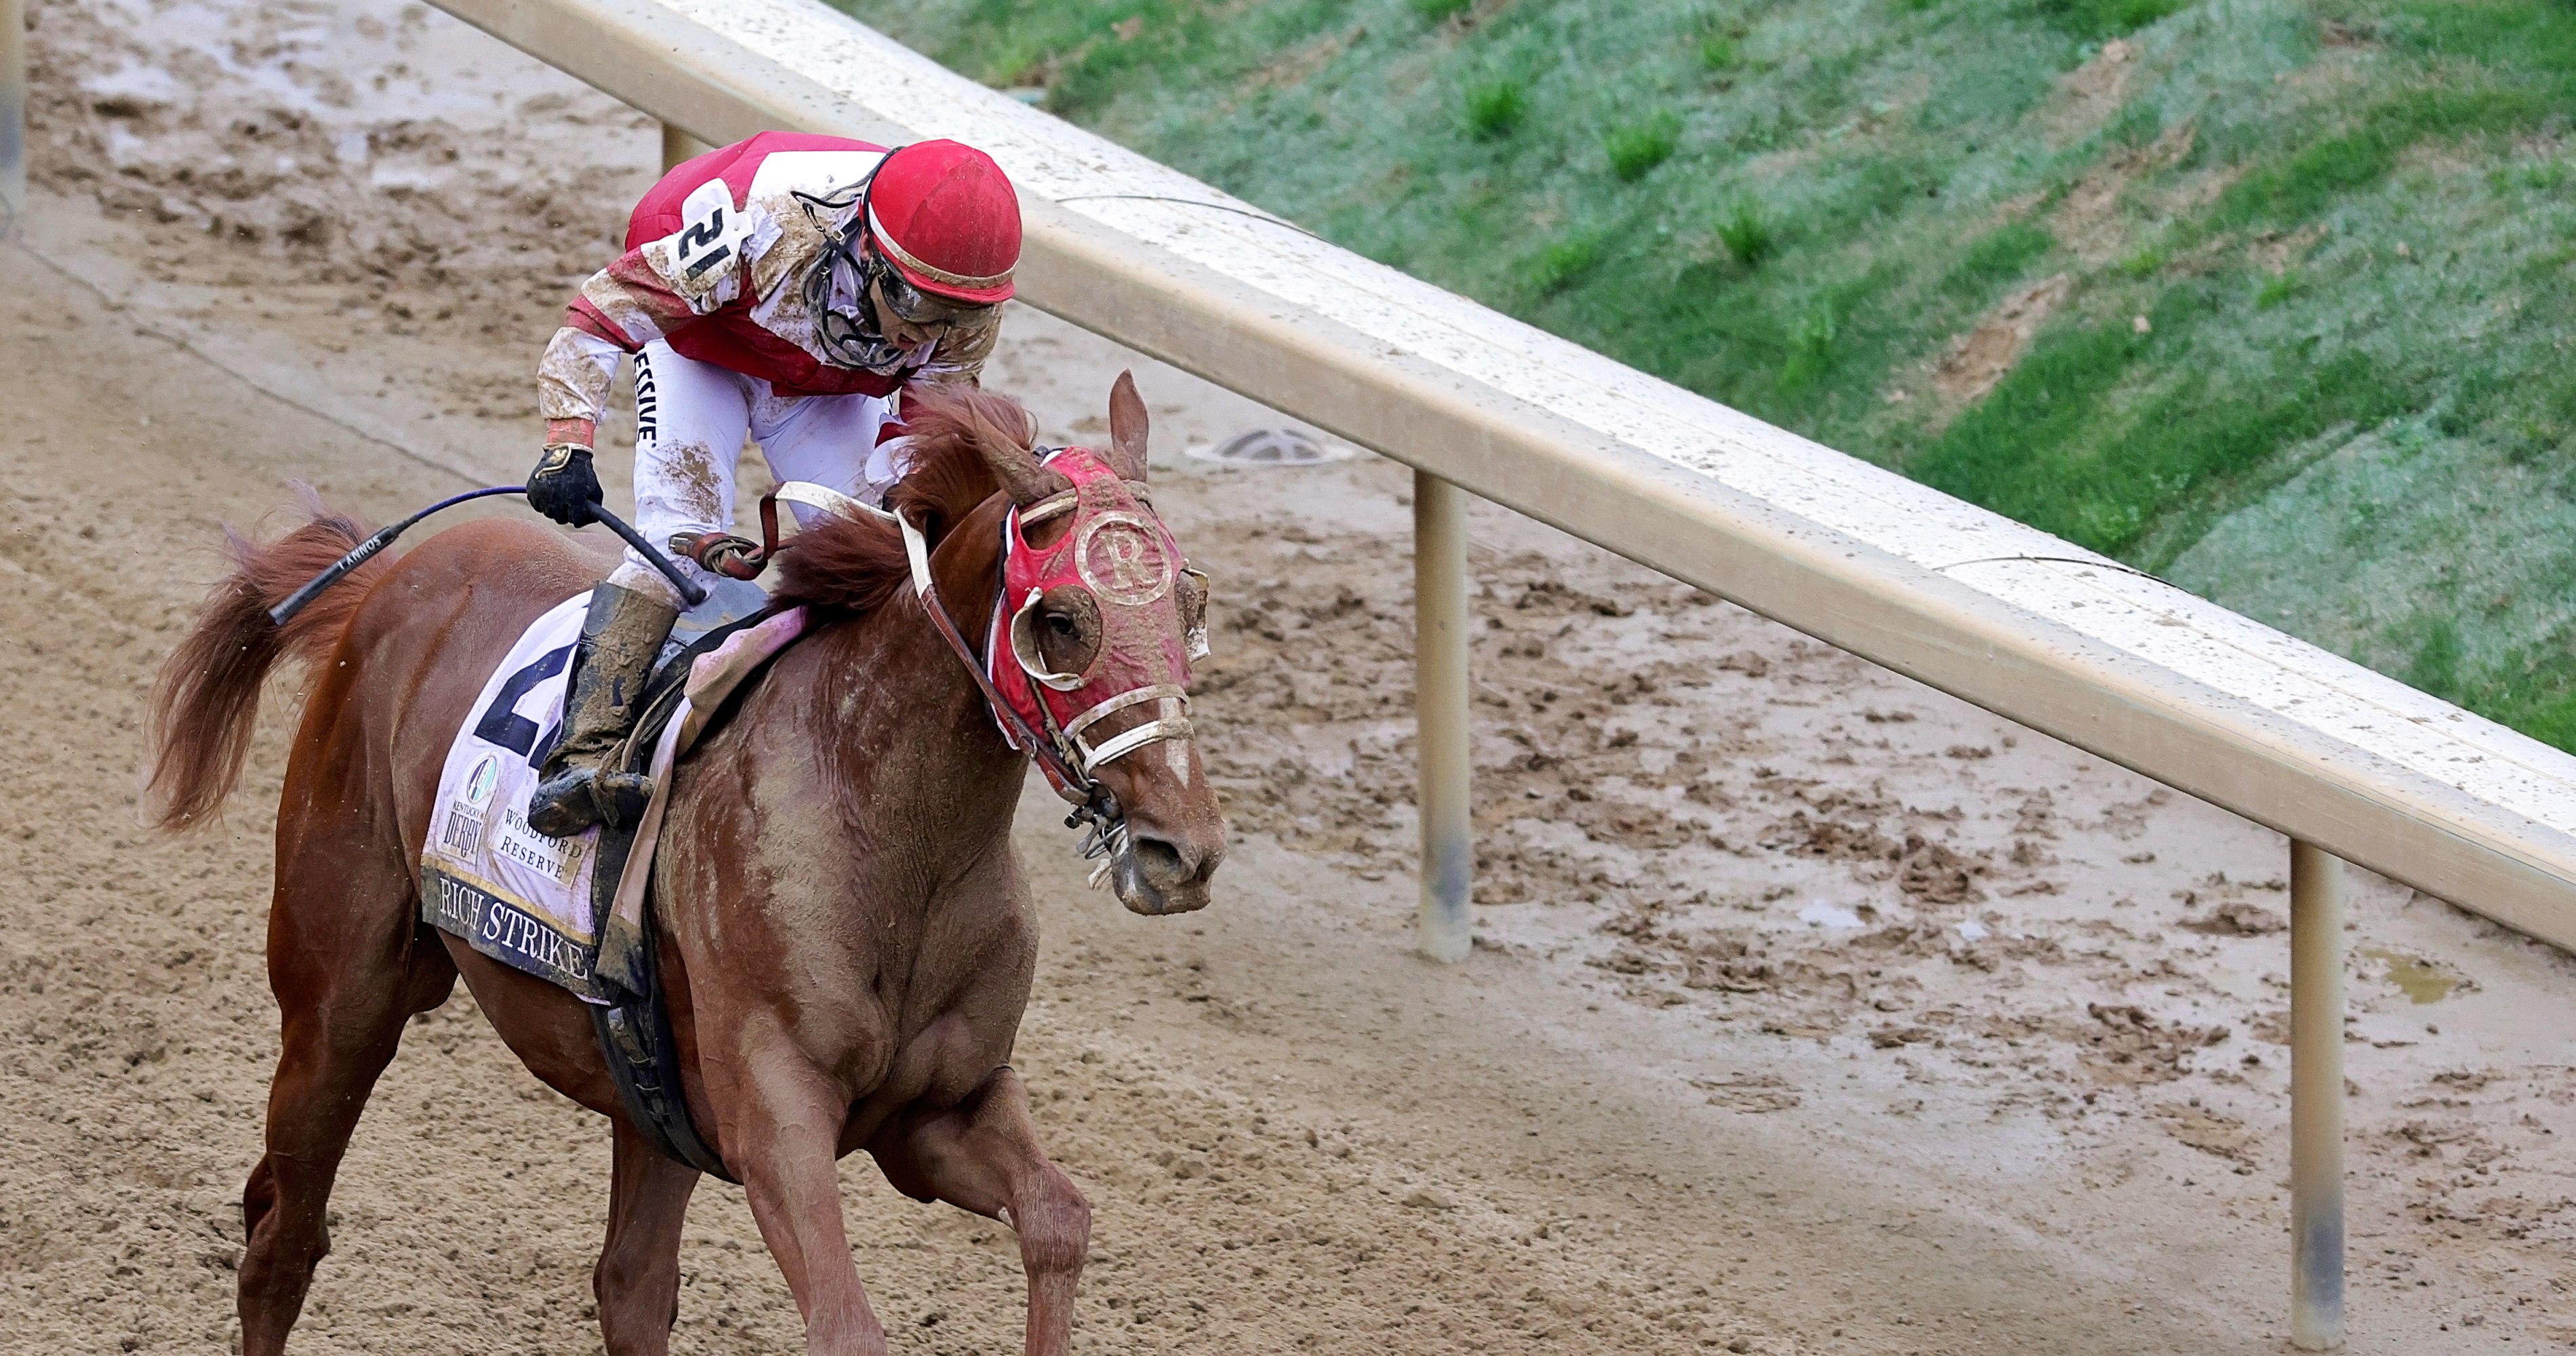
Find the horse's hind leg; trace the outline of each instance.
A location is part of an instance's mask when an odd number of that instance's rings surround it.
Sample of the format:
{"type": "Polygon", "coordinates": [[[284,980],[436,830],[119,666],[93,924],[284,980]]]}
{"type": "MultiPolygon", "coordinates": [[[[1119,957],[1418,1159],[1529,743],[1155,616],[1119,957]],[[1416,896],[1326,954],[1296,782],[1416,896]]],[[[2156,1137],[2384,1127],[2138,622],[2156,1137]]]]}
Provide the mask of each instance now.
{"type": "Polygon", "coordinates": [[[1061,1356],[1069,1349],[1075,1296],[1090,1237],[1090,1207],[1080,1191],[1040,1148],[1023,1085],[1013,1071],[1005,1066],[964,1102],[946,1111],[898,1119],[869,1146],[890,1183],[914,1198],[936,1198],[1010,1225],[1017,1235],[1029,1289],[1025,1350],[1031,1356],[1061,1356]]]}
{"type": "Polygon", "coordinates": [[[619,1119],[614,1122],[612,1188],[607,1238],[593,1275],[604,1344],[611,1356],[664,1356],[676,1317],[679,1282],[678,1254],[687,1205],[700,1175],[695,1169],[666,1158],[619,1119]]]}
{"type": "Polygon", "coordinates": [[[240,1269],[238,1300],[245,1356],[277,1356],[300,1311],[316,1267],[329,1248],[325,1210],[336,1172],[373,1085],[394,1054],[407,1016],[443,1002],[457,974],[443,947],[416,931],[409,878],[397,864],[380,872],[365,865],[371,852],[283,851],[270,919],[269,966],[282,1018],[282,1050],[272,1085],[266,1123],[266,1150],[245,1188],[244,1209],[249,1238],[240,1269]]]}

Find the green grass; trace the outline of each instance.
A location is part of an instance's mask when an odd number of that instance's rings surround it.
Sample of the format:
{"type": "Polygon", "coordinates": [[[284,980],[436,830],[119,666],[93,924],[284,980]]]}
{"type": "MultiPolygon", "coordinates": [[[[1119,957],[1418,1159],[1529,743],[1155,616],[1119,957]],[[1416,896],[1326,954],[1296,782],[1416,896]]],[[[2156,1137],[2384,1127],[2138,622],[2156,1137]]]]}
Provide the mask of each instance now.
{"type": "Polygon", "coordinates": [[[1540,251],[1532,269],[1533,284],[1543,294],[1552,294],[1572,285],[1599,266],[1605,253],[1601,238],[1593,235],[1578,235],[1546,244],[1540,251]]]}
{"type": "Polygon", "coordinates": [[[1670,159],[1678,146],[1682,123],[1676,114],[1663,113],[1645,122],[1615,128],[1604,137],[1604,148],[1614,175],[1623,182],[1634,183],[1670,159]]]}
{"type": "Polygon", "coordinates": [[[1993,297],[2030,273],[2035,263],[2057,247],[2056,239],[2048,232],[2025,221],[2008,222],[1976,240],[1944,274],[1939,285],[1946,296],[1961,302],[1974,303],[1993,297]]]}
{"type": "Polygon", "coordinates": [[[2117,37],[2163,19],[2183,8],[2186,0],[2038,0],[2033,9],[2052,23],[2077,36],[2088,38],[2108,38],[2117,37]]]}
{"type": "Polygon", "coordinates": [[[2310,141],[2283,159],[2260,165],[2228,188],[2206,225],[2221,229],[2254,223],[2295,224],[2311,219],[2384,175],[2406,149],[2433,137],[2449,138],[2535,125],[2547,117],[2552,100],[2532,91],[2505,89],[2415,91],[2363,112],[2356,128],[2310,141]]]}
{"type": "Polygon", "coordinates": [[[1712,0],[1662,6],[1595,0],[1263,0],[845,0],[864,19],[994,85],[1043,85],[1048,108],[1299,221],[1341,244],[1824,442],[2172,577],[2197,591],[2572,748],[2576,723],[2576,349],[2576,152],[2576,3],[2542,0],[1712,0]],[[1962,405],[1939,397],[1930,377],[1944,355],[2008,301],[2063,273],[2066,299],[1991,393],[1962,405]],[[2115,100],[2075,109],[2065,79],[2118,38],[2133,59],[2115,100]]]}
{"type": "Polygon", "coordinates": [[[1465,106],[1468,123],[1476,138],[1487,140],[1507,137],[1519,127],[1528,110],[1527,90],[1517,81],[1506,79],[1479,83],[1470,87],[1466,95],[1465,106]]]}
{"type": "MultiPolygon", "coordinates": [[[[2231,382],[2170,360],[2205,299],[2176,288],[2142,335],[2124,319],[2057,333],[1918,456],[1909,469],[1928,483],[2110,555],[2134,556],[2151,523],[2148,505],[2204,501],[2260,468],[2279,449],[2296,445],[2335,425],[2370,426],[2404,411],[2404,391],[2362,354],[2343,353],[2321,364],[2294,351],[2275,356],[2267,382],[2231,382]]],[[[2170,563],[2152,556],[2141,562],[2153,566],[2170,563]]]]}
{"type": "Polygon", "coordinates": [[[2410,684],[2430,694],[2454,700],[2463,695],[2461,667],[2463,658],[2462,646],[2456,622],[2448,618],[2428,619],[2422,630],[2422,638],[2415,644],[2405,677],[2410,684]]]}
{"type": "Polygon", "coordinates": [[[1768,221],[1764,218],[1758,205],[1749,199],[1740,199],[1729,207],[1715,227],[1715,234],[1731,259],[1745,269],[1756,268],[1773,253],[1776,241],[1768,221]]]}

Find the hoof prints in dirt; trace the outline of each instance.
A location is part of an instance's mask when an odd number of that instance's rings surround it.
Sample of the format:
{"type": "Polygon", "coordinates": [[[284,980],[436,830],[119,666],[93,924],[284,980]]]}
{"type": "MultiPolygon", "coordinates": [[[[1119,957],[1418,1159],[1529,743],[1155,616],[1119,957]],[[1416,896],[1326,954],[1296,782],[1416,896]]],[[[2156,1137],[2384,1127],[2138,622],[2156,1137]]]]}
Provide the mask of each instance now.
{"type": "MultiPolygon", "coordinates": [[[[305,6],[157,7],[140,14],[114,4],[43,7],[29,89],[30,180],[45,189],[95,200],[109,215],[141,225],[153,247],[142,272],[214,302],[213,289],[250,289],[241,299],[276,308],[327,284],[363,284],[373,297],[335,296],[329,321],[344,331],[415,335],[434,326],[508,336],[542,335],[578,281],[614,257],[639,182],[633,169],[599,164],[598,142],[649,134],[651,123],[632,110],[553,79],[537,94],[494,103],[431,77],[459,41],[477,41],[419,6],[351,18],[305,6]]],[[[535,417],[524,378],[502,393],[459,392],[479,413],[535,417]]]]}
{"type": "MultiPolygon", "coordinates": [[[[2263,1018],[2203,963],[2232,947],[2276,948],[2282,883],[2204,874],[2146,906],[2132,898],[2180,877],[2169,816],[2189,802],[2124,777],[2098,788],[2056,783],[2010,731],[1843,654],[1783,633],[1703,593],[1613,561],[1526,550],[1477,560],[1472,653],[1478,899],[1484,946],[1580,958],[1603,990],[1647,1007],[1694,1007],[1713,1019],[1796,1040],[1852,1039],[1902,1057],[1935,1053],[1997,1099],[2081,1120],[2086,1097],[2201,1079],[2236,1086],[2264,1060],[2239,1033],[2263,1018]]],[[[1227,535],[1218,624],[1223,642],[1201,676],[1203,747],[1234,822],[1378,879],[1412,870],[1412,624],[1403,541],[1262,519],[1227,535]]],[[[1726,1087],[1710,1100],[1740,1112],[1797,1106],[1794,1090],[1726,1087]]],[[[2218,1131],[2176,1132],[2205,1150],[2218,1131]]]]}
{"type": "MultiPolygon", "coordinates": [[[[1877,670],[1614,560],[1527,552],[1477,560],[1473,658],[1480,945],[1525,957],[1578,959],[1599,993],[1788,1043],[1770,1054],[1717,1038],[1737,1071],[1689,1080],[1690,1092],[1723,1113],[1847,1125],[1848,1077],[1875,1080],[1889,1117],[2009,1122],[2033,1111],[2088,1185],[2106,1189],[2151,1170],[2243,1219],[2283,1152],[2286,883],[2275,874],[2233,879],[2210,862],[2263,861],[2278,841],[2220,844],[2233,824],[2172,793],[2046,745],[1877,670]],[[2168,1142],[2180,1156],[2141,1157],[2138,1130],[2168,1142]]],[[[1402,541],[1267,523],[1229,536],[1220,604],[1224,638],[1202,688],[1209,763],[1238,824],[1379,877],[1413,867],[1412,619],[1402,541]]],[[[2361,1159],[2406,1182],[2406,1215],[2461,1247],[2576,1246],[2576,1179],[2531,1169],[2576,1105],[2576,1073],[2546,1068],[2514,1081],[2467,1071],[2380,1085],[2394,1114],[2354,1104],[2361,1159]]],[[[2374,1079],[2367,1054],[2412,1045],[2403,1014],[2476,988],[2458,965],[2356,939],[2356,1077],[2374,1079]]],[[[2414,1249],[2384,1249],[2371,1280],[2413,1290],[2447,1273],[2414,1249]]]]}
{"type": "MultiPolygon", "coordinates": [[[[2055,803],[2048,789],[2004,793],[2011,836],[1987,848],[1961,843],[1961,805],[1911,806],[1871,764],[1902,765],[1947,789],[1969,764],[1943,750],[1955,737],[1902,708],[1866,710],[1858,721],[1820,715],[1803,692],[1849,686],[1862,665],[1839,652],[1779,634],[1703,592],[1618,565],[1612,578],[1534,550],[1477,562],[1472,645],[1478,901],[1491,921],[1515,915],[1499,906],[1585,906],[1615,945],[1590,959],[1648,1002],[1664,1006],[1696,994],[1794,1000],[1804,1010],[1785,1030],[1835,1032],[1857,1017],[1907,1009],[1920,983],[1897,967],[1934,959],[1978,969],[2064,959],[2053,941],[1989,936],[1966,912],[1988,900],[1988,882],[2010,893],[2053,893],[2055,803]],[[1856,933],[1787,916],[1825,891],[1857,898],[1839,909],[1856,933]],[[1763,760],[1815,762],[1850,768],[1832,781],[1782,772],[1763,760]]],[[[1238,528],[1229,565],[1251,584],[1219,593],[1220,647],[1199,678],[1205,750],[1233,821],[1377,879],[1412,869],[1412,618],[1401,541],[1264,522],[1238,528]]],[[[1896,1029],[1924,1034],[1959,1018],[1938,1015],[1896,1029]]]]}
{"type": "MultiPolygon", "coordinates": [[[[1728,851],[1713,804],[1730,803],[1714,784],[1700,784],[1712,760],[1736,751],[1724,733],[1669,735],[1644,711],[1679,707],[1667,689],[1708,686],[1686,665],[1661,660],[1629,665],[1607,686],[1597,676],[1585,623],[1634,620],[1640,608],[1689,609],[1717,601],[1686,587],[1657,582],[1589,593],[1563,585],[1550,561],[1528,552],[1482,574],[1474,652],[1480,903],[1603,896],[1632,882],[1651,854],[1692,845],[1728,851]],[[1571,826],[1564,844],[1529,841],[1514,828],[1525,820],[1571,826]]],[[[1324,539],[1301,527],[1251,526],[1245,547],[1272,549],[1256,584],[1219,602],[1225,642],[1202,672],[1198,689],[1210,718],[1210,766],[1236,823],[1333,856],[1370,876],[1409,870],[1414,770],[1411,601],[1392,590],[1366,596],[1349,583],[1313,584],[1297,578],[1296,561],[1332,561],[1336,574],[1401,579],[1406,571],[1400,543],[1362,535],[1324,539]]]]}

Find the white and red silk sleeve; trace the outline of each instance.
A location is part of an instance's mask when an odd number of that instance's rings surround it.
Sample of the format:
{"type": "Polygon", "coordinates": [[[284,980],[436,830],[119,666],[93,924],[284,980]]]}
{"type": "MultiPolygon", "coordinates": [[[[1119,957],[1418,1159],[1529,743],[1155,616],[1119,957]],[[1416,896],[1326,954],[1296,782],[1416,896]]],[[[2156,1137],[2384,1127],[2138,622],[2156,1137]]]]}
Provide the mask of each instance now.
{"type": "Polygon", "coordinates": [[[899,415],[890,415],[883,420],[876,433],[871,453],[862,470],[864,502],[882,508],[887,493],[911,468],[911,444],[909,432],[899,415]]]}
{"type": "Polygon", "coordinates": [[[538,372],[540,412],[547,422],[549,442],[591,443],[598,420],[603,417],[618,360],[704,314],[668,285],[642,251],[636,249],[591,277],[568,306],[563,322],[546,348],[538,372]]]}

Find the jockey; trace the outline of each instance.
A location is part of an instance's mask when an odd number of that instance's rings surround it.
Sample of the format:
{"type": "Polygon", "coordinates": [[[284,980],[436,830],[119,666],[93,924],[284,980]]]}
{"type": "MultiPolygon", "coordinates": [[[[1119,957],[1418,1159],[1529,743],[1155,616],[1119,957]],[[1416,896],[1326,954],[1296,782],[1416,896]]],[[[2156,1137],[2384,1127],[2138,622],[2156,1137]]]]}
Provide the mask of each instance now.
{"type": "MultiPolygon", "coordinates": [[[[874,504],[897,476],[888,442],[899,426],[893,402],[907,381],[975,381],[993,345],[1022,241],[1016,194],[1004,173],[985,153],[946,139],[887,149],[844,138],[767,131],[683,163],[660,180],[633,210],[624,255],[584,283],[540,361],[539,390],[548,443],[525,491],[535,510],[570,527],[589,523],[601,493],[591,450],[620,355],[634,356],[636,397],[635,525],[647,541],[669,542],[684,571],[753,574],[754,544],[732,535],[737,453],[748,435],[779,479],[817,482],[874,504]]],[[[561,737],[546,759],[526,819],[538,832],[563,837],[603,821],[632,825],[651,794],[650,778],[600,767],[630,725],[647,676],[680,610],[676,590],[632,549],[590,601],[561,737]]]]}

